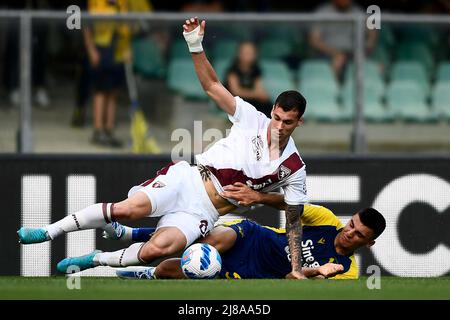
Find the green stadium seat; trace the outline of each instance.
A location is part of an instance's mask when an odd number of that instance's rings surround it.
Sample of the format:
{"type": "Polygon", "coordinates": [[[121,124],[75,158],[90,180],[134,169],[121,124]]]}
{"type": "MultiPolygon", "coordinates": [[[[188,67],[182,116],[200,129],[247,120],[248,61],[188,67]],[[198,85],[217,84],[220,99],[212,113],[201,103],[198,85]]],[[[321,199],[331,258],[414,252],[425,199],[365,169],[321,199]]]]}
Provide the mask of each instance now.
{"type": "Polygon", "coordinates": [[[341,107],[337,104],[336,93],[335,87],[324,86],[322,82],[306,82],[301,86],[301,91],[307,101],[307,113],[304,113],[308,118],[323,122],[340,122],[348,120],[349,117],[345,109],[341,107]]]}
{"type": "MultiPolygon", "coordinates": [[[[366,60],[365,64],[364,65],[364,76],[366,80],[372,81],[382,82],[382,76],[380,70],[379,64],[375,61],[371,60],[366,60]]],[[[345,81],[347,81],[351,78],[354,78],[354,65],[353,63],[349,63],[349,64],[345,71],[345,81]]]]}
{"type": "Polygon", "coordinates": [[[439,44],[439,34],[436,29],[430,26],[422,25],[414,25],[408,24],[410,25],[404,25],[402,28],[398,28],[397,32],[401,42],[423,42],[429,47],[433,48],[439,44]]]}
{"type": "Polygon", "coordinates": [[[155,78],[163,78],[166,72],[165,63],[161,51],[156,44],[152,41],[148,39],[137,39],[132,42],[133,54],[133,63],[135,71],[140,74],[146,77],[155,78]]]}
{"type": "Polygon", "coordinates": [[[399,80],[391,83],[387,89],[386,97],[388,106],[394,113],[396,117],[408,122],[430,122],[438,120],[436,112],[427,106],[425,102],[425,95],[422,90],[420,85],[416,82],[409,80],[399,80]]]}
{"type": "Polygon", "coordinates": [[[435,111],[442,117],[449,121],[450,121],[450,82],[440,82],[435,85],[432,94],[432,106],[435,111]]]}
{"type": "Polygon", "coordinates": [[[416,61],[420,63],[425,67],[425,71],[427,72],[427,76],[429,76],[434,66],[434,59],[431,52],[426,43],[420,42],[404,42],[399,45],[396,50],[396,59],[404,61],[416,61]]]}
{"type": "Polygon", "coordinates": [[[189,59],[175,59],[170,62],[168,69],[168,75],[167,79],[169,88],[184,96],[185,98],[202,100],[207,99],[207,95],[202,88],[196,75],[194,67],[192,61],[189,59]]]}
{"type": "Polygon", "coordinates": [[[414,61],[398,61],[392,66],[391,75],[391,82],[402,81],[412,81],[417,83],[421,92],[427,97],[429,93],[429,83],[427,75],[424,66],[418,62],[414,61]]]}
{"type": "Polygon", "coordinates": [[[276,40],[272,40],[263,40],[260,45],[259,50],[259,56],[263,59],[280,59],[290,55],[292,50],[291,42],[282,39],[276,40]]]}
{"type": "Polygon", "coordinates": [[[395,43],[395,37],[392,29],[389,25],[385,25],[379,30],[378,31],[378,44],[384,47],[389,49],[393,47],[395,43]]]}
{"type": "Polygon", "coordinates": [[[390,51],[387,47],[381,44],[378,44],[373,51],[369,56],[370,59],[376,61],[384,66],[385,69],[389,68],[391,64],[391,60],[390,51]]]}
{"type": "Polygon", "coordinates": [[[438,66],[436,74],[436,81],[437,83],[444,82],[449,82],[450,84],[450,61],[444,61],[446,62],[441,62],[438,66]]]}
{"type": "Polygon", "coordinates": [[[219,79],[224,83],[226,82],[226,74],[232,62],[230,60],[226,59],[222,59],[218,60],[214,60],[213,66],[219,79]]]}
{"type": "MultiPolygon", "coordinates": [[[[384,95],[385,90],[385,86],[383,81],[379,78],[365,78],[364,85],[364,108],[367,108],[367,105],[376,106],[373,108],[374,116],[369,116],[368,119],[376,121],[392,121],[392,114],[386,110],[378,107],[384,95]],[[380,110],[381,114],[376,113],[380,110]]],[[[354,113],[355,106],[354,99],[354,83],[353,78],[349,78],[345,83],[342,89],[341,94],[341,100],[342,100],[344,109],[349,119],[353,117],[354,113]]]]}
{"type": "Polygon", "coordinates": [[[287,24],[279,25],[274,24],[269,28],[265,28],[263,33],[264,35],[264,39],[277,40],[282,40],[292,44],[293,45],[297,45],[303,42],[303,34],[298,26],[294,25],[285,25],[287,24]]]}
{"type": "Polygon", "coordinates": [[[380,101],[366,101],[364,105],[364,116],[367,121],[372,122],[390,122],[394,120],[395,119],[395,115],[393,111],[394,110],[389,109],[383,105],[380,101]]]}
{"type": "Polygon", "coordinates": [[[260,63],[263,75],[263,82],[264,86],[268,93],[272,102],[273,103],[278,95],[282,92],[287,90],[291,90],[295,89],[295,85],[292,74],[286,64],[280,61],[262,60],[260,63]]]}
{"type": "Polygon", "coordinates": [[[334,74],[328,61],[315,59],[305,60],[301,66],[298,72],[298,77],[300,84],[313,81],[322,81],[325,83],[335,83],[336,87],[337,87],[336,79],[334,74]]]}
{"type": "Polygon", "coordinates": [[[233,61],[237,55],[237,51],[239,44],[239,42],[235,40],[225,40],[221,41],[217,41],[213,47],[212,50],[212,56],[214,61],[218,60],[222,60],[233,61]]]}
{"type": "Polygon", "coordinates": [[[170,52],[169,57],[170,55],[170,60],[179,59],[189,59],[190,55],[189,50],[185,41],[186,40],[179,39],[172,41],[170,48],[170,52]]]}

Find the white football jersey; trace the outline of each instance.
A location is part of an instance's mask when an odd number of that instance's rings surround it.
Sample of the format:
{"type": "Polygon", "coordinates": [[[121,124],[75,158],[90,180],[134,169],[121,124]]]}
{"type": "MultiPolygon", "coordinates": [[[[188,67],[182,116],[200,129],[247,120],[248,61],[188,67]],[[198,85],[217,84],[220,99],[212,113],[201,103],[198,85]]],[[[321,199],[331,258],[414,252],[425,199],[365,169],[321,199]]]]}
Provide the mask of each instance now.
{"type": "MultiPolygon", "coordinates": [[[[224,186],[240,182],[245,184],[257,191],[266,192],[273,191],[281,187],[284,192],[285,202],[290,205],[304,204],[308,201],[306,187],[306,175],[305,166],[291,137],[281,156],[277,159],[270,161],[267,137],[267,131],[271,120],[239,97],[235,97],[236,103],[236,110],[233,116],[229,115],[229,119],[233,124],[229,135],[213,144],[207,151],[196,156],[196,162],[207,167],[213,175],[212,180],[218,192],[222,192],[224,186]]],[[[233,200],[229,202],[238,205],[233,200]]]]}

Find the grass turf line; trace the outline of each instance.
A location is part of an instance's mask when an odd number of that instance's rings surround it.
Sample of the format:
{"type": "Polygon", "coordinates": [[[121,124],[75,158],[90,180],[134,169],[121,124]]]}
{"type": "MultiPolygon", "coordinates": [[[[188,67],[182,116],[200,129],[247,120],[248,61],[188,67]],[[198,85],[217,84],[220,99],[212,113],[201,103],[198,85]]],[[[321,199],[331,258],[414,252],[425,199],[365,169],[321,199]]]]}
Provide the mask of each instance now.
{"type": "Polygon", "coordinates": [[[450,277],[432,278],[411,278],[381,277],[381,290],[369,290],[366,285],[367,278],[362,278],[358,280],[311,280],[305,281],[283,280],[142,280],[124,280],[116,278],[92,277],[81,277],[81,290],[69,290],[66,286],[68,279],[64,277],[0,277],[0,299],[133,299],[190,300],[203,299],[215,300],[238,299],[279,299],[283,300],[294,299],[298,300],[315,299],[450,299],[450,277]]]}

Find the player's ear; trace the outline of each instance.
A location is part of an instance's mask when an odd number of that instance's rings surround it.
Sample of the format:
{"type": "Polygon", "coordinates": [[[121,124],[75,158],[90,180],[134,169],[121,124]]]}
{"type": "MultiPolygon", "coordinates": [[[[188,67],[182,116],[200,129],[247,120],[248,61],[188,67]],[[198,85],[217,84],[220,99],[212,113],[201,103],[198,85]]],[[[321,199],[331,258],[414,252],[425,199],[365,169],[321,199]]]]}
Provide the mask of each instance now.
{"type": "Polygon", "coordinates": [[[297,125],[297,127],[304,123],[304,118],[302,117],[298,120],[297,125]]]}
{"type": "Polygon", "coordinates": [[[368,243],[367,243],[366,247],[368,248],[372,247],[375,243],[375,242],[376,241],[372,240],[368,243]]]}

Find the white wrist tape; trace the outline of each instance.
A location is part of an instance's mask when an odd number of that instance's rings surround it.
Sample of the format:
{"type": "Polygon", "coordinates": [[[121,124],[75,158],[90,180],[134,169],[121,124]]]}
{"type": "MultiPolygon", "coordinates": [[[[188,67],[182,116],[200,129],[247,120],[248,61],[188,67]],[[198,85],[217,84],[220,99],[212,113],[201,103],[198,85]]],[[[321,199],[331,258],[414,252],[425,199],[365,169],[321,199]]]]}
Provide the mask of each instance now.
{"type": "Polygon", "coordinates": [[[183,35],[187,43],[190,52],[193,53],[202,52],[203,50],[202,44],[203,36],[204,35],[200,36],[199,34],[200,30],[200,26],[197,26],[195,29],[189,32],[183,32],[183,35]]]}

